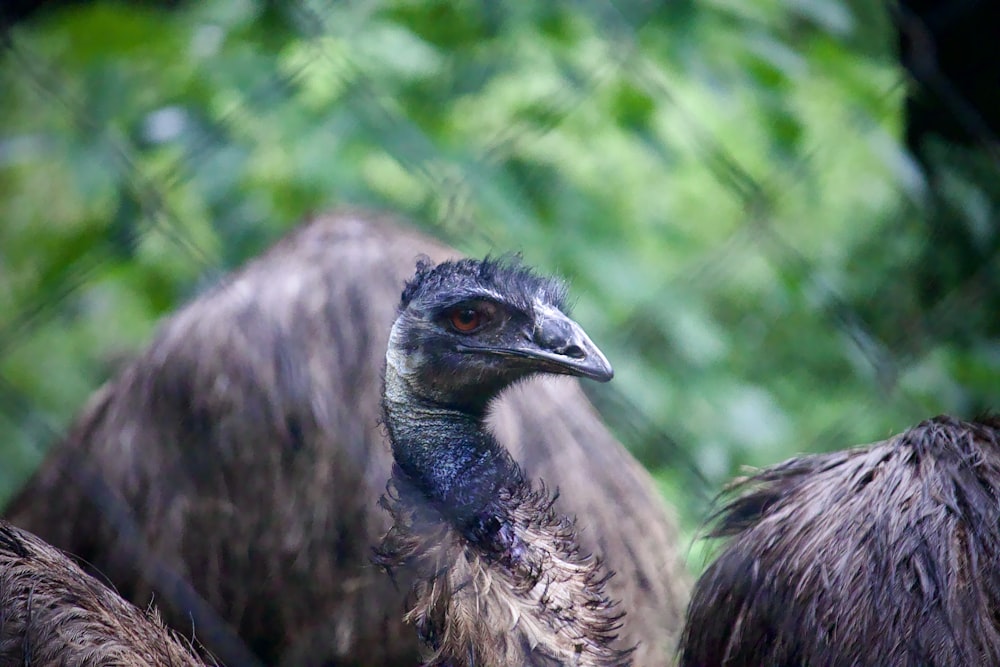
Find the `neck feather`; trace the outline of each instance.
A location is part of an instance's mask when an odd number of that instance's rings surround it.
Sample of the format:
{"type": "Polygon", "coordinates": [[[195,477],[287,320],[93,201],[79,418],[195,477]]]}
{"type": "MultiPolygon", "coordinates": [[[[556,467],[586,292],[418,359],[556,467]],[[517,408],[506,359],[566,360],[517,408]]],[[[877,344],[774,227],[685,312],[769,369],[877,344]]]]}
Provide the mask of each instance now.
{"type": "Polygon", "coordinates": [[[403,620],[414,625],[426,649],[424,657],[426,667],[538,665],[574,665],[578,667],[628,667],[633,649],[622,646],[617,639],[623,615],[618,604],[609,598],[604,587],[610,574],[595,557],[580,552],[574,522],[554,510],[555,497],[543,488],[534,489],[528,482],[501,488],[494,502],[500,522],[486,540],[455,529],[455,525],[442,521],[440,512],[428,512],[421,492],[413,487],[397,465],[380,505],[392,515],[393,525],[374,553],[373,561],[390,573],[402,570],[412,581],[409,608],[403,620]]]}

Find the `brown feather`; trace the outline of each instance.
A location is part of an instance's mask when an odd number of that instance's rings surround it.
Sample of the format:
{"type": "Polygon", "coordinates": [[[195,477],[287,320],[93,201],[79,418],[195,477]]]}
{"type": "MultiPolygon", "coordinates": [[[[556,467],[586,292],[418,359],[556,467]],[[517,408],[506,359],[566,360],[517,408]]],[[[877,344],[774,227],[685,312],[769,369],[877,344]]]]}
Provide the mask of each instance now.
{"type": "Polygon", "coordinates": [[[67,667],[189,667],[204,665],[193,654],[190,649],[162,625],[156,610],[142,612],[82,570],[60,552],[33,535],[0,520],[0,667],[52,666],[67,667]]]}
{"type": "Polygon", "coordinates": [[[416,574],[405,618],[434,651],[425,657],[428,667],[449,666],[501,667],[511,665],[602,667],[631,665],[632,649],[616,648],[616,639],[624,615],[604,590],[610,575],[600,560],[580,552],[574,523],[554,510],[555,496],[523,483],[501,489],[498,505],[509,509],[507,543],[494,554],[470,543],[431,508],[396,468],[381,506],[390,512],[394,523],[376,553],[376,562],[391,572],[396,567],[406,567],[416,574]]]}
{"type": "Polygon", "coordinates": [[[971,423],[938,416],[890,440],[850,450],[791,459],[736,484],[733,499],[722,511],[714,534],[731,539],[696,584],[683,639],[682,664],[686,667],[726,667],[823,665],[831,667],[952,667],[1000,664],[1000,421],[991,418],[971,423]]]}

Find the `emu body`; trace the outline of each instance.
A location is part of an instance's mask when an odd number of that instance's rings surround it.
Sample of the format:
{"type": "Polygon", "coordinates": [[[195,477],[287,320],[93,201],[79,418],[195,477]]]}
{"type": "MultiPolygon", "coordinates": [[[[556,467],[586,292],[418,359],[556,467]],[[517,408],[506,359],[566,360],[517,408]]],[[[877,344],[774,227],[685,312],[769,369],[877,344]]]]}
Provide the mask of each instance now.
{"type": "MultiPolygon", "coordinates": [[[[320,218],[301,226],[264,254],[165,320],[151,345],[92,397],[67,436],[4,513],[13,521],[96,567],[127,599],[144,608],[154,597],[166,620],[183,633],[192,631],[192,609],[157,572],[169,571],[189,584],[268,665],[354,664],[411,667],[419,660],[415,634],[399,617],[414,572],[397,568],[397,586],[370,564],[371,548],[391,526],[389,516],[377,507],[393,465],[389,445],[379,427],[381,380],[388,334],[399,302],[399,288],[421,252],[440,262],[457,253],[392,221],[361,210],[320,218]],[[103,483],[108,502],[117,501],[139,527],[134,536],[100,502],[90,476],[103,483]]],[[[543,479],[562,492],[554,507],[559,514],[576,516],[582,551],[599,555],[617,575],[607,583],[607,593],[630,611],[620,631],[622,645],[638,644],[634,664],[659,667],[670,661],[688,590],[688,576],[677,555],[677,530],[650,477],[604,427],[574,380],[540,378],[510,390],[497,404],[489,419],[498,439],[532,479],[543,479]]],[[[193,630],[222,663],[243,664],[197,619],[193,630]]]]}
{"type": "Polygon", "coordinates": [[[761,472],[735,485],[735,497],[721,512],[713,535],[730,540],[696,584],[682,641],[682,667],[823,665],[830,667],[951,667],[1000,664],[1000,420],[966,422],[939,416],[884,442],[845,451],[793,459],[761,472]]]}
{"type": "Polygon", "coordinates": [[[602,667],[630,665],[630,650],[613,646],[623,613],[604,591],[609,574],[596,559],[581,553],[572,521],[553,511],[554,496],[531,483],[485,425],[487,408],[509,385],[542,371],[610,380],[612,367],[580,327],[565,315],[561,284],[539,277],[519,264],[465,260],[432,266],[422,264],[406,288],[387,348],[383,410],[395,461],[389,492],[382,502],[395,521],[378,550],[376,561],[388,569],[405,566],[416,572],[408,618],[429,650],[427,660],[430,667],[505,667],[511,665],[602,667]]]}
{"type": "Polygon", "coordinates": [[[203,665],[183,643],[164,627],[155,611],[142,612],[82,570],[60,552],[33,535],[0,520],[0,667],[52,666],[69,667],[194,667],[203,665]]]}

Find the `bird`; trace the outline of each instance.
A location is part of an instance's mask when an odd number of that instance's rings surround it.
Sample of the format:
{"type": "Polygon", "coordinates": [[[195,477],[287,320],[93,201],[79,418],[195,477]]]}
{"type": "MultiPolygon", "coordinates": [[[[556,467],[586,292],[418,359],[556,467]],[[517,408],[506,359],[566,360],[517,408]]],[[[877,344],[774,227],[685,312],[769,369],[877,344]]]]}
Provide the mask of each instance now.
{"type": "MultiPolygon", "coordinates": [[[[399,614],[413,573],[396,567],[396,584],[370,564],[371,548],[390,527],[390,517],[377,506],[393,464],[390,447],[379,425],[384,356],[402,285],[421,253],[439,262],[461,256],[397,216],[362,208],[343,208],[302,222],[263,252],[165,317],[146,346],[123,360],[77,414],[64,438],[51,447],[42,464],[2,512],[7,519],[79,558],[87,571],[101,572],[124,597],[143,609],[154,601],[168,624],[185,635],[193,632],[221,663],[247,665],[247,650],[268,665],[364,664],[373,667],[411,667],[419,661],[420,642],[399,614]]],[[[690,587],[673,511],[665,504],[649,474],[607,429],[575,380],[543,377],[513,386],[494,404],[489,424],[528,475],[561,490],[553,510],[577,518],[580,545],[617,572],[605,587],[630,612],[619,632],[622,645],[639,645],[633,656],[636,667],[659,667],[671,661],[690,587]]]]}
{"type": "Polygon", "coordinates": [[[198,659],[191,647],[165,628],[154,608],[143,612],[125,601],[102,583],[84,572],[64,554],[30,533],[0,519],[0,667],[53,666],[74,667],[202,667],[206,664],[198,659]]]}
{"type": "Polygon", "coordinates": [[[540,373],[571,375],[606,382],[614,376],[611,364],[578,324],[567,316],[564,283],[537,274],[514,257],[442,262],[418,261],[416,275],[406,284],[387,346],[383,398],[383,418],[395,463],[382,505],[393,516],[393,525],[376,550],[375,562],[390,572],[395,565],[407,565],[417,571],[406,616],[428,650],[425,660],[432,666],[576,665],[582,667],[630,665],[630,650],[613,646],[623,612],[604,590],[610,572],[580,549],[572,520],[552,509],[555,496],[542,484],[533,484],[485,424],[490,407],[508,386],[540,373]]]}
{"type": "Polygon", "coordinates": [[[841,451],[797,457],[737,481],[710,534],[728,540],[696,583],[687,615],[680,650],[680,667],[726,667],[823,665],[830,667],[951,667],[1000,664],[1000,432],[1000,418],[986,416],[969,422],[943,415],[925,421],[886,441],[841,451]]]}

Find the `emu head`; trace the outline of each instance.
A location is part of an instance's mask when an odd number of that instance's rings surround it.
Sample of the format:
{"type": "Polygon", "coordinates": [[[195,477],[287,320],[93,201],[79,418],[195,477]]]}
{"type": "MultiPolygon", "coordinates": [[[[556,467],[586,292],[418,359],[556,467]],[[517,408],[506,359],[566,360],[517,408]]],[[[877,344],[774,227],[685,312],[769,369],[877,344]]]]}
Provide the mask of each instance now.
{"type": "Polygon", "coordinates": [[[537,373],[567,374],[608,382],[614,374],[609,362],[578,324],[566,315],[565,286],[558,280],[539,276],[513,259],[493,259],[449,261],[435,266],[419,261],[416,274],[403,291],[399,315],[393,327],[387,352],[387,373],[394,373],[410,392],[438,406],[475,414],[484,412],[489,402],[510,384],[537,373]]]}

